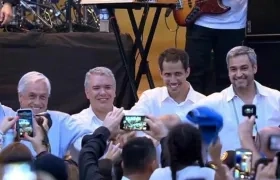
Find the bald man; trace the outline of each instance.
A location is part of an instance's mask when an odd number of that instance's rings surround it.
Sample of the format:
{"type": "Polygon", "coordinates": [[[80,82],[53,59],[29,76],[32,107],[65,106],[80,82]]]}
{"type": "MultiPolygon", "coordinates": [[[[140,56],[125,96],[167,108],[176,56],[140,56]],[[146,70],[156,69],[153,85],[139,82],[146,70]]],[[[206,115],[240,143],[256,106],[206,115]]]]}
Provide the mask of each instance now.
{"type": "Polygon", "coordinates": [[[280,135],[280,128],[278,127],[265,127],[267,128],[263,128],[259,133],[256,139],[256,145],[258,150],[266,156],[266,158],[273,159],[275,156],[276,152],[274,151],[269,150],[269,137],[272,135],[280,135]]]}

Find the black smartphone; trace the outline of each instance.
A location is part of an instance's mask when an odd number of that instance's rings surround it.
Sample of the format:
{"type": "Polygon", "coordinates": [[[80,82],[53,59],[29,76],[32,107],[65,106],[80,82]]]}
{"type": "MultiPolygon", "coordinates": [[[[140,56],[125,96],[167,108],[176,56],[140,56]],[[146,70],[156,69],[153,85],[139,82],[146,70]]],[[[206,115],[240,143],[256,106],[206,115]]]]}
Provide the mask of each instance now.
{"type": "Polygon", "coordinates": [[[268,145],[268,149],[272,151],[276,151],[276,152],[280,151],[280,135],[271,135],[269,138],[268,145]]]}
{"type": "Polygon", "coordinates": [[[256,114],[256,106],[252,104],[249,105],[248,103],[247,105],[243,105],[242,108],[242,115],[250,118],[252,116],[256,116],[254,117],[258,116],[256,114]]]}
{"type": "Polygon", "coordinates": [[[236,149],[235,154],[235,164],[233,173],[233,177],[236,179],[247,179],[251,178],[252,160],[252,151],[251,151],[247,149],[236,149]]]}
{"type": "Polygon", "coordinates": [[[31,109],[19,109],[17,112],[17,117],[18,115],[19,119],[16,124],[17,133],[19,134],[19,137],[23,137],[24,135],[24,133],[26,133],[30,136],[33,137],[33,113],[31,109]]]}
{"type": "Polygon", "coordinates": [[[124,116],[120,124],[120,129],[128,131],[146,131],[150,130],[150,129],[149,125],[145,122],[146,116],[129,115],[128,116],[124,116]]]}

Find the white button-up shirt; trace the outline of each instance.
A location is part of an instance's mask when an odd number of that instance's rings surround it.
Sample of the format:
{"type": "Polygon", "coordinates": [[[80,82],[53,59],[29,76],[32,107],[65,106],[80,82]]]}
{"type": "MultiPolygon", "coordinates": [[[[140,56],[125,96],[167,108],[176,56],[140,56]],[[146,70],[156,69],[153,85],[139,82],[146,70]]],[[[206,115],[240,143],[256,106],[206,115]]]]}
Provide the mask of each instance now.
{"type": "MultiPolygon", "coordinates": [[[[190,89],[185,101],[179,104],[172,99],[169,95],[166,87],[160,87],[152,89],[147,90],[143,92],[139,100],[131,110],[125,110],[123,114],[130,115],[147,115],[160,116],[170,114],[174,114],[174,113],[183,111],[186,112],[190,109],[191,105],[205,97],[205,96],[197,92],[190,86],[190,89]]],[[[80,113],[72,115],[72,118],[76,119],[81,123],[94,131],[94,130],[103,125],[103,121],[96,116],[92,110],[91,105],[90,107],[81,111],[80,113]]],[[[74,161],[78,161],[79,152],[71,151],[71,155],[74,161]]],[[[145,136],[146,134],[142,132],[137,132],[137,136],[145,136]]],[[[162,151],[159,148],[156,148],[158,152],[162,151]]],[[[116,109],[116,107],[113,108],[116,109]]]]}
{"type": "MultiPolygon", "coordinates": [[[[224,123],[223,128],[219,134],[220,139],[222,144],[222,153],[228,150],[234,150],[241,147],[240,140],[238,134],[238,125],[245,120],[242,114],[242,107],[244,103],[239,97],[235,95],[232,85],[219,93],[215,93],[209,96],[195,104],[192,109],[199,106],[207,106],[215,110],[223,116],[224,123]]],[[[253,100],[253,104],[256,105],[258,119],[256,119],[256,129],[259,131],[265,127],[274,126],[280,126],[280,91],[266,87],[255,81],[255,84],[258,92],[253,100]]],[[[183,121],[187,122],[186,115],[185,111],[177,114],[183,121]]],[[[256,133],[254,131],[254,136],[256,133]]]]}
{"type": "Polygon", "coordinates": [[[129,114],[138,115],[148,115],[159,116],[177,113],[182,112],[188,112],[192,106],[192,105],[205,97],[204,95],[194,90],[190,85],[189,93],[188,94],[184,102],[178,103],[173,99],[169,96],[168,91],[166,86],[147,90],[143,92],[138,102],[134,105],[129,112],[129,114]]]}

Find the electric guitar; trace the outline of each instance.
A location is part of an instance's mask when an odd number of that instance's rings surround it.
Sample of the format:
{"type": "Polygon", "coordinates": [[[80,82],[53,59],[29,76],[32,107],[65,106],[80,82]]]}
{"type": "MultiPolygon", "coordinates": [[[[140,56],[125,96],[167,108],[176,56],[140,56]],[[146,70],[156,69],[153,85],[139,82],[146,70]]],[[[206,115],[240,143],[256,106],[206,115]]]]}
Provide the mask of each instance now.
{"type": "Polygon", "coordinates": [[[176,7],[173,11],[173,13],[176,23],[180,26],[186,26],[188,27],[192,25],[201,15],[206,14],[210,14],[215,15],[222,14],[227,12],[232,8],[222,4],[222,0],[178,0],[176,7]]]}

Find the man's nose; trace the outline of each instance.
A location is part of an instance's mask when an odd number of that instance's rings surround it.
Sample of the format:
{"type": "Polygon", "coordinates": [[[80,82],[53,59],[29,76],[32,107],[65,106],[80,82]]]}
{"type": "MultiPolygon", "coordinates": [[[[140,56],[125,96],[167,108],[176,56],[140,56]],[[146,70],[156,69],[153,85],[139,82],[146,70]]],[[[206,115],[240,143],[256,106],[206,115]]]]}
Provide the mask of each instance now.
{"type": "Polygon", "coordinates": [[[241,77],[243,74],[241,70],[237,70],[236,75],[237,77],[241,77]]]}
{"type": "Polygon", "coordinates": [[[171,84],[172,83],[176,83],[177,81],[177,79],[175,75],[172,75],[170,79],[171,84]]]}
{"type": "Polygon", "coordinates": [[[101,88],[100,93],[101,94],[106,94],[106,92],[104,88],[101,88]]]}
{"type": "Polygon", "coordinates": [[[40,104],[40,102],[41,102],[39,97],[35,98],[36,99],[32,102],[35,104],[40,104]]]}

